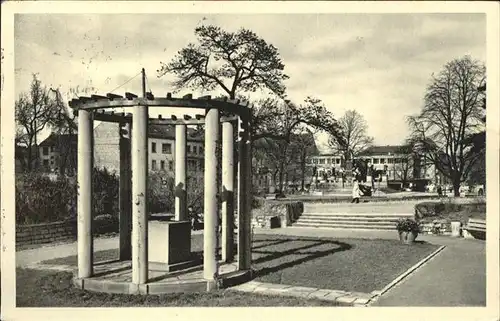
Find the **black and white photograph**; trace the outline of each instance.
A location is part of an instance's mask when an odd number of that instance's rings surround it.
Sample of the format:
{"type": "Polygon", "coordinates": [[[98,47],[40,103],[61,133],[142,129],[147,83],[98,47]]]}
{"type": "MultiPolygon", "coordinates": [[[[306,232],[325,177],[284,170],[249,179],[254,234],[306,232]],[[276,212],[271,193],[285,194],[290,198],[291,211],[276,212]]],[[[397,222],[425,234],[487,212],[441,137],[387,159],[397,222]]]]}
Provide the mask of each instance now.
{"type": "MultiPolygon", "coordinates": [[[[44,320],[50,310],[59,318],[95,319],[89,309],[71,311],[46,308],[111,308],[107,321],[114,312],[135,319],[121,308],[184,308],[173,317],[204,318],[197,308],[323,307],[320,318],[335,319],[336,314],[375,309],[381,318],[389,308],[479,308],[466,313],[455,310],[454,320],[498,320],[499,106],[498,3],[421,2],[421,7],[407,2],[362,3],[227,1],[174,2],[64,2],[2,2],[2,183],[2,320],[44,320]],[[26,308],[44,308],[37,317],[26,308]]],[[[278,310],[260,315],[253,310],[232,310],[230,318],[251,319],[315,317],[307,309],[280,315],[278,310]]],[[[409,319],[428,316],[412,311],[409,319]]],[[[142,318],[153,309],[139,309],[142,318]]]]}

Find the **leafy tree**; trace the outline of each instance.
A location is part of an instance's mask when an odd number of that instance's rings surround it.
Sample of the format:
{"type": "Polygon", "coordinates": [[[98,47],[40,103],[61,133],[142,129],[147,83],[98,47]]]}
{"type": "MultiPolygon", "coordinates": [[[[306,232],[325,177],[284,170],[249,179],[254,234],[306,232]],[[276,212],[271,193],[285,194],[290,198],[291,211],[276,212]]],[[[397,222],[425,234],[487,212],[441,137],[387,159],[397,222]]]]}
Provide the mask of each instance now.
{"type": "Polygon", "coordinates": [[[482,130],[484,126],[482,122],[480,91],[477,89],[485,84],[485,75],[486,69],[484,65],[468,56],[448,62],[437,75],[433,75],[424,98],[425,104],[419,115],[409,117],[408,121],[412,130],[412,138],[417,141],[419,150],[435,165],[438,170],[452,182],[455,196],[459,196],[460,184],[466,180],[470,172],[480,157],[480,153],[474,150],[472,144],[465,139],[469,136],[482,130]]]}
{"type": "Polygon", "coordinates": [[[373,144],[373,137],[368,136],[367,132],[368,128],[368,124],[364,117],[355,110],[348,110],[338,121],[338,122],[343,134],[343,142],[340,142],[336,137],[332,137],[329,142],[330,147],[336,152],[344,156],[345,160],[353,159],[362,151],[373,144]]]}
{"type": "Polygon", "coordinates": [[[160,62],[161,68],[157,71],[159,77],[169,73],[176,75],[178,79],[173,83],[176,89],[187,87],[209,90],[219,88],[229,95],[234,100],[239,92],[253,92],[264,87],[279,96],[283,96],[285,92],[283,81],[289,78],[283,71],[284,67],[277,48],[270,44],[250,30],[243,28],[236,32],[228,32],[216,26],[208,25],[195,28],[195,34],[198,40],[197,44],[191,43],[179,51],[170,63],[160,62]]]}

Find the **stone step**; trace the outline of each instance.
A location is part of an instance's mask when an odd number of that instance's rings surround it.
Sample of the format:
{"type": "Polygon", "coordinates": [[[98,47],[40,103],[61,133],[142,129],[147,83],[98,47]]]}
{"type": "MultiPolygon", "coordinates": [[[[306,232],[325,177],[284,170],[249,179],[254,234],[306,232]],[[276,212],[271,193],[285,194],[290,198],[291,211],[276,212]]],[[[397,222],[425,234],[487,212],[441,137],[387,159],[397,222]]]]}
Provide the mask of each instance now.
{"type": "Polygon", "coordinates": [[[396,226],[397,222],[385,221],[364,221],[342,220],[326,220],[304,219],[300,219],[295,223],[304,224],[330,224],[351,225],[360,225],[381,226],[396,226]]]}
{"type": "Polygon", "coordinates": [[[363,230],[396,230],[396,225],[377,225],[347,224],[325,223],[319,223],[321,224],[313,223],[305,223],[297,222],[292,225],[295,227],[301,227],[332,228],[344,229],[363,230]]]}
{"type": "Polygon", "coordinates": [[[296,221],[307,221],[330,222],[351,222],[356,223],[361,222],[374,223],[391,224],[395,224],[398,222],[399,218],[386,219],[370,218],[355,218],[333,217],[325,217],[307,216],[303,216],[305,217],[301,217],[296,221]]]}
{"type": "Polygon", "coordinates": [[[325,213],[317,212],[319,213],[313,212],[314,213],[308,212],[304,212],[300,217],[313,217],[336,218],[343,218],[341,219],[352,218],[354,219],[359,218],[365,218],[386,219],[410,218],[414,217],[414,213],[325,213]]]}
{"type": "Polygon", "coordinates": [[[413,206],[385,207],[355,207],[357,208],[349,207],[316,207],[304,206],[304,213],[334,213],[343,214],[350,213],[348,214],[363,213],[372,213],[376,214],[383,213],[394,213],[409,214],[413,214],[415,211],[413,206]]]}

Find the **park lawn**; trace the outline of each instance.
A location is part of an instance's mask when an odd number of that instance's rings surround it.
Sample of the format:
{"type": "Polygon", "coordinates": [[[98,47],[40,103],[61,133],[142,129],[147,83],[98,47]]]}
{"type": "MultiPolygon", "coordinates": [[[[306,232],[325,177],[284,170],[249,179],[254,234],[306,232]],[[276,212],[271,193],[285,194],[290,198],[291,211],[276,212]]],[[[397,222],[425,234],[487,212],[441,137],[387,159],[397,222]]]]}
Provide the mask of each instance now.
{"type": "Polygon", "coordinates": [[[317,300],[288,297],[269,296],[260,294],[244,293],[228,290],[220,290],[212,292],[196,293],[183,293],[163,295],[134,295],[99,293],[85,291],[75,288],[72,283],[72,274],[68,272],[58,272],[17,268],[16,307],[208,307],[251,306],[255,307],[278,306],[336,306],[335,303],[317,300]]]}
{"type": "MultiPolygon", "coordinates": [[[[380,290],[401,274],[438,248],[439,246],[423,242],[418,242],[410,246],[401,244],[398,239],[395,231],[395,240],[339,239],[283,236],[279,235],[255,235],[252,248],[252,266],[255,271],[255,281],[329,289],[370,293],[375,290],[380,290]]],[[[114,260],[118,258],[118,249],[94,252],[95,262],[107,260],[114,260]]],[[[77,266],[77,256],[64,257],[41,262],[45,264],[70,265],[77,266]]],[[[203,235],[194,235],[192,239],[192,251],[200,253],[202,247],[203,235]]]]}

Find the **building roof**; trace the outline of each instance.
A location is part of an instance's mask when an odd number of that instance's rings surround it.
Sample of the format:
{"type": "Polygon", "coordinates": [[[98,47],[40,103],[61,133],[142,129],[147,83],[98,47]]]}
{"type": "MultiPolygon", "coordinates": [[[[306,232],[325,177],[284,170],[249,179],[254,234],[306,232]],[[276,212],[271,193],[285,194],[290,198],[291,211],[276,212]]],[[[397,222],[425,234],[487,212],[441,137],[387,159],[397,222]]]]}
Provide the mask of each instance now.
{"type": "Polygon", "coordinates": [[[397,154],[399,150],[404,146],[401,145],[387,145],[383,146],[373,146],[369,147],[362,152],[361,151],[360,156],[376,155],[380,155],[397,154]]]}
{"type": "Polygon", "coordinates": [[[60,144],[64,145],[73,144],[77,144],[77,135],[75,134],[59,134],[51,133],[48,137],[39,144],[40,147],[57,145],[60,144]]]}
{"type": "MultiPolygon", "coordinates": [[[[40,147],[48,146],[52,146],[60,144],[67,145],[70,143],[77,144],[77,134],[71,134],[73,135],[65,134],[59,134],[51,133],[48,137],[39,144],[40,147]]],[[[149,125],[149,137],[151,138],[168,139],[175,140],[175,131],[174,126],[153,125],[149,125]]],[[[196,130],[192,128],[187,128],[187,141],[203,142],[204,140],[203,135],[197,134],[196,130]]]]}
{"type": "MultiPolygon", "coordinates": [[[[175,130],[174,126],[154,125],[149,125],[149,138],[170,139],[175,140],[175,130]]],[[[203,142],[204,138],[202,134],[197,134],[196,130],[192,128],[187,128],[187,140],[192,141],[203,142]]]]}

